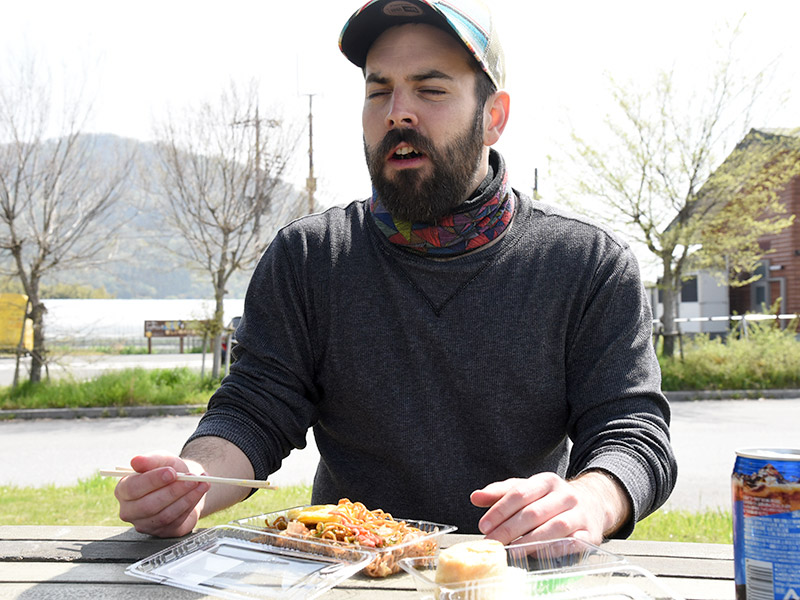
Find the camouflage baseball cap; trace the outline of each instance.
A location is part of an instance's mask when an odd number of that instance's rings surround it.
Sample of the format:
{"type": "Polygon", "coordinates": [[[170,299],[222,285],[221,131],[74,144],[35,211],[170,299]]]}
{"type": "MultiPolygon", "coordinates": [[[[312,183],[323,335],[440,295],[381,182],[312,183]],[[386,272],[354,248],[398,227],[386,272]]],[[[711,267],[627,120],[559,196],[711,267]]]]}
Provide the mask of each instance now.
{"type": "Polygon", "coordinates": [[[427,23],[453,33],[474,58],[499,90],[505,86],[505,66],[503,53],[493,19],[488,7],[482,0],[371,0],[352,15],[345,25],[340,35],[339,46],[344,55],[357,66],[364,68],[368,51],[376,39],[388,28],[407,23],[427,23]]]}

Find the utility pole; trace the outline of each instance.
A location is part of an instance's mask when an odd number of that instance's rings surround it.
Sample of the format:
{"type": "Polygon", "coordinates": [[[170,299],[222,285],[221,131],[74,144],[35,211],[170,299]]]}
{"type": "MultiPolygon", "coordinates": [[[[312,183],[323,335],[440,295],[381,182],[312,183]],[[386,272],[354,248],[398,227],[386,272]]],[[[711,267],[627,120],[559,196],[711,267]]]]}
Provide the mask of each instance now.
{"type": "MultiPolygon", "coordinates": [[[[265,174],[262,168],[262,142],[261,135],[262,125],[271,128],[280,128],[281,122],[279,119],[261,118],[259,114],[259,105],[256,104],[253,117],[231,122],[231,127],[254,127],[255,133],[254,165],[255,175],[255,187],[253,201],[262,202],[261,191],[265,174]]],[[[255,225],[259,226],[261,214],[257,212],[255,225]]]]}
{"type": "Polygon", "coordinates": [[[309,99],[309,113],[308,117],[309,121],[309,148],[308,152],[309,156],[309,173],[306,184],[307,184],[308,202],[308,214],[313,213],[315,205],[314,196],[316,189],[316,178],[314,177],[313,158],[313,97],[315,94],[308,93],[307,95],[309,99]]]}

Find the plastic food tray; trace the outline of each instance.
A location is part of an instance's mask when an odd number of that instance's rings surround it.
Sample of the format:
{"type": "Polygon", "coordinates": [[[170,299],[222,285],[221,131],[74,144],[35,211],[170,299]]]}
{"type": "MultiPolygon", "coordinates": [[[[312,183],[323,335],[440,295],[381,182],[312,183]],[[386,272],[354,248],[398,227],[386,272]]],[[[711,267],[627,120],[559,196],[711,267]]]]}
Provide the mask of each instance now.
{"type": "Polygon", "coordinates": [[[374,558],[374,554],[354,547],[342,547],[309,540],[293,540],[288,546],[286,537],[239,527],[224,525],[204,531],[128,567],[125,572],[133,576],[209,595],[237,600],[268,599],[296,600],[316,598],[360,570],[374,558]]]}
{"type": "Polygon", "coordinates": [[[412,575],[418,592],[423,600],[501,600],[545,597],[554,600],[562,599],[645,600],[681,600],[662,586],[652,574],[627,562],[624,558],[595,546],[573,538],[564,538],[558,540],[506,546],[509,571],[506,577],[439,585],[435,581],[438,558],[411,558],[400,560],[400,567],[412,575]]]}
{"type": "MultiPolygon", "coordinates": [[[[410,526],[420,529],[425,535],[413,540],[380,549],[361,547],[349,544],[345,544],[320,540],[320,542],[338,545],[344,547],[358,547],[373,554],[373,560],[364,572],[371,577],[380,577],[396,573],[401,570],[399,563],[399,559],[417,556],[422,552],[427,556],[435,554],[438,549],[438,539],[445,534],[455,532],[456,526],[420,520],[393,518],[398,521],[402,521],[410,526]],[[380,564],[384,566],[379,569],[380,564]]],[[[298,506],[270,513],[263,514],[233,521],[235,525],[245,528],[268,532],[277,533],[276,529],[268,527],[267,523],[273,523],[277,517],[288,518],[289,511],[296,511],[306,507],[298,506]]]]}

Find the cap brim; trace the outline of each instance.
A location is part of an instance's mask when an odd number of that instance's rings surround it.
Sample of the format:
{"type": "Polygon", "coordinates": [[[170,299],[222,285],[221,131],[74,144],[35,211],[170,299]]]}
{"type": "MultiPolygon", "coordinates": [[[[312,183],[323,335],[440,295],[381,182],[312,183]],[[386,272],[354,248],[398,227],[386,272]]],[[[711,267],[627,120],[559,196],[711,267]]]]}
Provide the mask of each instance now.
{"type": "Polygon", "coordinates": [[[445,18],[423,1],[397,3],[397,5],[418,7],[419,13],[388,15],[384,13],[384,7],[394,0],[378,0],[367,5],[358,11],[352,16],[343,29],[340,36],[339,45],[342,52],[352,63],[359,67],[364,67],[369,49],[378,37],[386,30],[392,27],[410,23],[424,23],[452,31],[445,18]]]}

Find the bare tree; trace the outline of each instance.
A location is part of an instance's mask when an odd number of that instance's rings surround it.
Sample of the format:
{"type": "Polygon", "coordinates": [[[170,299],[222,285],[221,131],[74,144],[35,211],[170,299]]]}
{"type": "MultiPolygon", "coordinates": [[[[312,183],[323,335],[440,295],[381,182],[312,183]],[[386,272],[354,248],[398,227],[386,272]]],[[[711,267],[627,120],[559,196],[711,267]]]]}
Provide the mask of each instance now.
{"type": "Polygon", "coordinates": [[[111,238],[108,232],[113,215],[112,210],[124,191],[125,183],[133,163],[131,155],[121,156],[98,152],[95,145],[99,138],[80,133],[92,107],[79,95],[58,97],[55,87],[33,58],[17,62],[7,74],[0,74],[0,250],[5,256],[11,275],[18,278],[28,299],[33,328],[33,345],[30,378],[31,382],[40,382],[42,369],[47,366],[47,350],[43,322],[46,308],[40,294],[42,281],[51,273],[76,268],[90,268],[101,260],[111,238]]]}
{"type": "Polygon", "coordinates": [[[302,196],[287,186],[282,179],[292,157],[297,140],[292,128],[280,119],[267,117],[260,110],[257,85],[252,82],[243,89],[233,83],[215,102],[205,102],[196,109],[188,109],[182,119],[171,117],[158,128],[158,153],[161,165],[160,192],[165,202],[169,223],[186,243],[178,252],[193,265],[207,274],[213,287],[215,306],[211,330],[214,353],[212,376],[219,376],[224,313],[223,306],[228,281],[235,272],[253,267],[276,229],[303,212],[302,196]]]}
{"type": "Polygon", "coordinates": [[[767,68],[750,78],[738,75],[733,50],[736,32],[724,58],[716,66],[707,89],[682,104],[673,72],[660,72],[655,83],[642,87],[612,84],[616,114],[606,119],[608,142],[601,145],[593,144],[573,132],[573,159],[578,168],[578,196],[600,198],[603,208],[594,216],[628,232],[656,257],[661,266],[660,282],[664,311],[662,317],[665,356],[673,355],[680,287],[689,270],[715,263],[719,267],[723,251],[729,265],[722,271],[733,285],[743,283],[738,275],[759,258],[758,236],[778,232],[791,223],[776,194],[796,173],[800,163],[792,163],[789,136],[751,136],[743,143],[753,108],[765,88],[767,68]]]}

